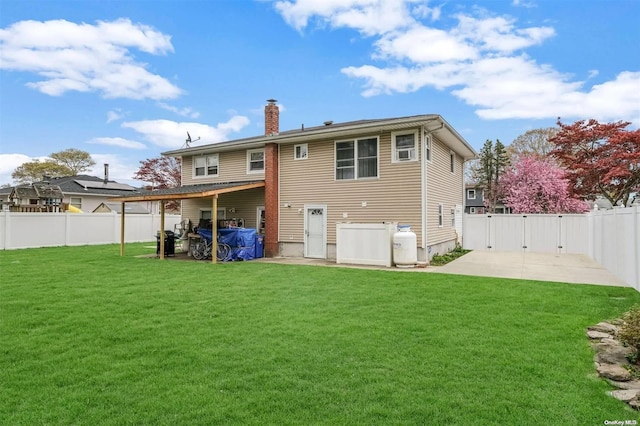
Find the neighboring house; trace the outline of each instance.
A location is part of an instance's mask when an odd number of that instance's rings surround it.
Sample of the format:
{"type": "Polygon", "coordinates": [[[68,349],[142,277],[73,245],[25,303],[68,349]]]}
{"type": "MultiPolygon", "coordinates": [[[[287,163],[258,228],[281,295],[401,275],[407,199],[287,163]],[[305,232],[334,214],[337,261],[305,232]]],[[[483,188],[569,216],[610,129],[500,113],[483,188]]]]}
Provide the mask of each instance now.
{"type": "MultiPolygon", "coordinates": [[[[130,195],[136,193],[140,190],[129,185],[116,182],[108,179],[108,165],[105,165],[105,178],[86,175],[69,176],[55,178],[43,177],[42,181],[27,185],[22,185],[0,189],[0,199],[9,204],[9,210],[26,212],[41,211],[67,211],[70,205],[84,212],[92,212],[102,203],[107,202],[109,198],[130,195]],[[51,203],[54,201],[46,201],[47,197],[39,198],[34,191],[43,186],[55,187],[62,193],[56,209],[47,207],[47,203],[51,203]]],[[[149,211],[153,208],[157,214],[158,209],[153,202],[141,202],[137,204],[142,208],[149,211]]]]}
{"type": "Polygon", "coordinates": [[[460,223],[455,223],[454,211],[461,212],[464,201],[464,162],[474,157],[476,151],[440,116],[435,114],[337,123],[326,121],[324,125],[279,132],[279,110],[274,100],[269,100],[265,110],[265,135],[180,149],[162,154],[182,159],[182,187],[146,192],[141,195],[111,200],[123,202],[146,200],[182,200],[182,219],[205,226],[208,220],[216,219],[216,226],[225,226],[225,221],[240,222],[265,234],[265,251],[267,256],[292,256],[336,259],[336,222],[369,223],[395,222],[410,225],[417,237],[418,261],[424,261],[437,252],[442,253],[456,246],[460,223]]]}
{"type": "MultiPolygon", "coordinates": [[[[117,203],[103,202],[91,212],[93,213],[114,213],[121,214],[122,208],[122,203],[117,203]]],[[[125,205],[125,214],[149,214],[149,211],[141,205],[133,203],[125,205]]]]}
{"type": "MultiPolygon", "coordinates": [[[[465,184],[465,213],[472,214],[484,214],[489,212],[485,205],[484,189],[481,185],[469,184],[465,184]]],[[[494,213],[499,214],[507,214],[511,213],[511,208],[504,205],[502,201],[498,201],[496,204],[494,213]]]]}
{"type": "Polygon", "coordinates": [[[465,213],[472,214],[485,214],[484,197],[484,191],[482,187],[474,185],[467,184],[465,187],[465,213]]]}

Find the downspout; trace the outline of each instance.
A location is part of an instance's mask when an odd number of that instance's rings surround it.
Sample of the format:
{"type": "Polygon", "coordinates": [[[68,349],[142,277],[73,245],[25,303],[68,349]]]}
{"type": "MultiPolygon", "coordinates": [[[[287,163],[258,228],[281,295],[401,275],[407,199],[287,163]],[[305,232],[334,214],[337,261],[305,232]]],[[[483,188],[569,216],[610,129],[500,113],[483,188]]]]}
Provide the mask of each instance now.
{"type": "MultiPolygon", "coordinates": [[[[426,153],[426,149],[427,137],[431,135],[432,133],[443,129],[444,127],[444,121],[438,117],[441,123],[440,127],[435,129],[429,130],[423,124],[422,138],[422,146],[423,160],[421,163],[421,169],[422,177],[421,181],[422,199],[422,231],[421,235],[422,241],[422,249],[425,250],[428,248],[427,239],[428,235],[427,230],[428,222],[427,218],[428,184],[428,175],[426,153]]],[[[425,252],[425,261],[429,262],[429,253],[425,252]]],[[[431,146],[431,158],[433,155],[433,143],[431,146]]],[[[428,160],[432,162],[432,158],[428,160]]]]}

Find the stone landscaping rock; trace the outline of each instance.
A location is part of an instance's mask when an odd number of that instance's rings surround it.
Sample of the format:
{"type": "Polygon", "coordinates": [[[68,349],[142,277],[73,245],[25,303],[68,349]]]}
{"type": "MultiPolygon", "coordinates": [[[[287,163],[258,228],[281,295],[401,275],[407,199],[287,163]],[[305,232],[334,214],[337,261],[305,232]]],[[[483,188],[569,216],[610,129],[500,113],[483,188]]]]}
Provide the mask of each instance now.
{"type": "Polygon", "coordinates": [[[629,390],[617,390],[609,392],[610,395],[619,400],[627,402],[637,397],[637,396],[640,391],[640,390],[636,389],[631,389],[629,390]]]}
{"type": "Polygon", "coordinates": [[[589,327],[588,326],[588,330],[596,331],[605,333],[614,334],[618,331],[618,327],[614,325],[607,322],[601,322],[593,326],[589,327]]]}
{"type": "Polygon", "coordinates": [[[613,386],[618,388],[619,389],[625,389],[623,390],[633,389],[640,390],[640,381],[638,380],[632,380],[624,382],[616,381],[609,379],[606,380],[613,386]]]}
{"type": "Polygon", "coordinates": [[[617,331],[617,325],[622,323],[616,320],[609,322],[602,322],[587,328],[587,334],[591,341],[591,345],[596,353],[594,357],[594,364],[599,376],[604,378],[612,385],[619,389],[607,393],[615,398],[625,402],[632,408],[640,411],[640,379],[635,379],[632,374],[627,368],[632,368],[626,356],[634,354],[635,349],[630,347],[625,346],[615,338],[617,331]]]}
{"type": "Polygon", "coordinates": [[[589,330],[588,329],[587,334],[590,339],[597,339],[612,338],[613,336],[607,333],[598,331],[589,330]]]}
{"type": "Polygon", "coordinates": [[[610,364],[600,364],[597,369],[600,376],[614,380],[623,382],[631,380],[631,375],[629,371],[622,367],[618,365],[610,364]]]}
{"type": "Polygon", "coordinates": [[[632,348],[623,346],[619,343],[616,345],[601,343],[600,344],[594,345],[597,353],[595,358],[596,362],[603,364],[612,364],[629,365],[627,356],[632,354],[634,351],[632,348]]]}

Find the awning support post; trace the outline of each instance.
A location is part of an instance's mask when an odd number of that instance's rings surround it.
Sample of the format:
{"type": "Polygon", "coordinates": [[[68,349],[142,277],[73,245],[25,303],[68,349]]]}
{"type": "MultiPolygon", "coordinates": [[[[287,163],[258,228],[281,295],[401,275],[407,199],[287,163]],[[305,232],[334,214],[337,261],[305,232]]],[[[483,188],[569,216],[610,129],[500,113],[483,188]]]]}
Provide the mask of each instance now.
{"type": "Polygon", "coordinates": [[[166,238],[164,230],[165,224],[165,204],[163,200],[160,200],[160,215],[161,213],[160,222],[160,230],[159,251],[159,255],[160,259],[164,259],[165,247],[165,238],[166,238]]]}
{"type": "Polygon", "coordinates": [[[121,202],[121,215],[120,222],[121,220],[120,239],[120,256],[124,256],[125,233],[125,202],[121,202]]]}
{"type": "Polygon", "coordinates": [[[218,194],[214,194],[212,198],[212,247],[211,252],[212,260],[212,264],[217,264],[217,229],[218,219],[217,214],[218,198],[218,194]]]}

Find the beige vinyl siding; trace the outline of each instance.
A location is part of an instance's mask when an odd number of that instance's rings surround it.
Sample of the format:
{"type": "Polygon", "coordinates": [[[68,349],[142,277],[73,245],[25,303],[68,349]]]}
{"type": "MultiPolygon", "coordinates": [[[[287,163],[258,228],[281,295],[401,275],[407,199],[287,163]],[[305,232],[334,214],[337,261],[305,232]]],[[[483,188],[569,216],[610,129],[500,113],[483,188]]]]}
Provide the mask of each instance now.
{"type": "Polygon", "coordinates": [[[421,244],[421,170],[419,161],[392,163],[391,140],[391,132],[379,135],[364,134],[356,139],[379,136],[379,158],[378,177],[353,180],[335,180],[335,140],[331,139],[308,143],[308,158],[303,160],[294,160],[294,144],[280,146],[279,158],[280,166],[280,240],[284,242],[304,242],[304,205],[327,205],[327,243],[335,244],[336,222],[368,223],[394,222],[410,224],[413,230],[418,236],[418,244],[421,244]],[[284,207],[285,203],[290,203],[291,207],[284,207]],[[367,202],[366,207],[362,207],[362,202],[367,202]],[[347,218],[343,218],[343,213],[348,214],[347,218]]]}
{"type": "Polygon", "coordinates": [[[200,177],[194,178],[193,171],[193,157],[184,157],[182,161],[182,185],[189,185],[203,183],[232,182],[252,180],[259,180],[264,179],[264,173],[247,173],[247,150],[240,150],[236,151],[227,151],[218,153],[219,157],[219,171],[217,177],[200,177]]]}
{"type": "MultiPolygon", "coordinates": [[[[259,206],[264,206],[264,188],[256,188],[247,190],[234,192],[220,195],[218,201],[218,208],[226,208],[226,218],[244,218],[246,228],[256,228],[257,216],[256,208],[259,206]],[[236,212],[229,212],[233,208],[236,212]]],[[[201,210],[211,210],[212,206],[212,197],[207,198],[182,200],[182,218],[191,220],[194,227],[198,224],[201,210]]]]}
{"type": "Polygon", "coordinates": [[[455,154],[455,161],[454,174],[450,170],[450,148],[432,136],[432,161],[427,164],[427,245],[436,244],[454,239],[456,234],[451,225],[451,209],[458,205],[463,205],[463,192],[462,188],[463,176],[463,158],[459,155],[455,154]],[[438,226],[438,203],[443,203],[443,227],[438,226]]]}

